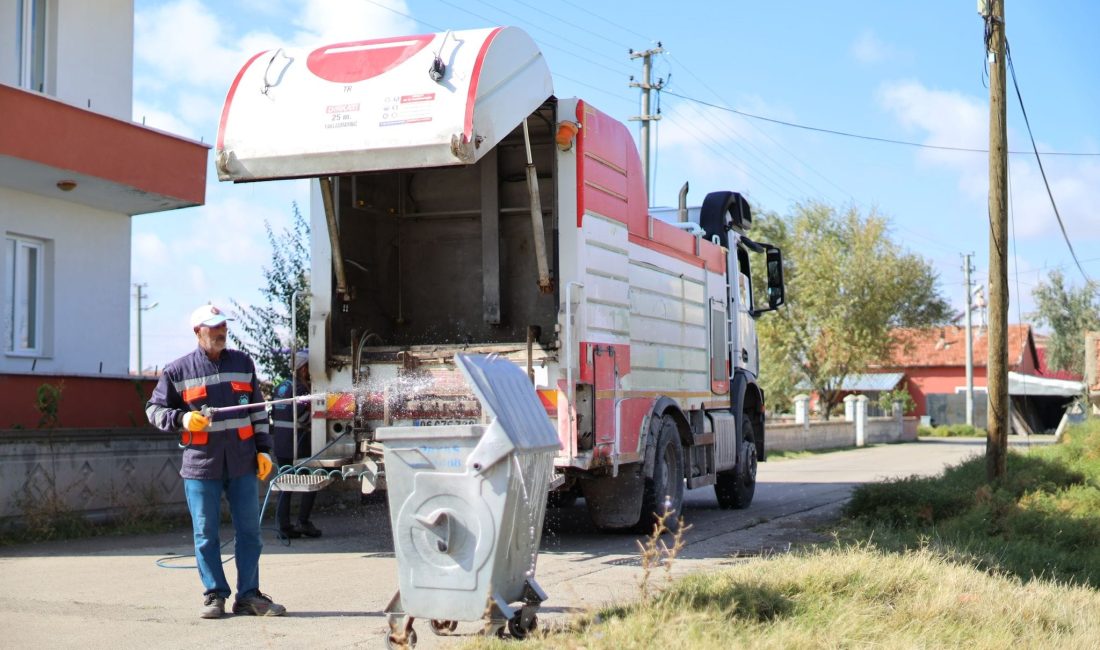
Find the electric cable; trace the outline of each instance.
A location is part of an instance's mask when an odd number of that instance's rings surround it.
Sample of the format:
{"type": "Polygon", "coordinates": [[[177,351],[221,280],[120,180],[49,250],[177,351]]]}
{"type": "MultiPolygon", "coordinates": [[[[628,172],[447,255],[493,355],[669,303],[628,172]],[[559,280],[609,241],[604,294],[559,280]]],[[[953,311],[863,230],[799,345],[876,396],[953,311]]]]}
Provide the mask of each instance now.
{"type": "MultiPolygon", "coordinates": [[[[622,70],[627,70],[626,66],[610,56],[592,49],[578,42],[561,35],[542,26],[507,10],[492,4],[486,0],[477,0],[481,4],[513,18],[534,28],[542,31],[557,38],[575,48],[595,55],[601,57],[605,57],[609,60],[615,60],[616,64],[620,65],[622,70]]],[[[437,0],[446,4],[452,4],[444,0],[437,0]]]]}
{"type": "MultiPolygon", "coordinates": [[[[846,196],[854,202],[859,202],[852,194],[826,177],[812,166],[784,147],[763,130],[755,126],[752,121],[743,118],[745,123],[801,165],[812,172],[846,196]]],[[[682,68],[713,96],[721,100],[721,95],[691,70],[689,66],[680,64],[682,68]]],[[[812,188],[814,192],[823,197],[827,194],[815,185],[791,172],[786,172],[797,180],[812,188]]],[[[785,166],[773,158],[765,151],[756,147],[749,139],[745,138],[745,143],[758,151],[764,156],[785,170],[785,166]]],[[[675,59],[674,53],[669,52],[667,57],[671,60],[675,59]]],[[[676,63],[680,63],[677,58],[676,63]]]]}
{"type": "Polygon", "coordinates": [[[562,2],[607,23],[608,24],[621,30],[643,39],[651,43],[655,43],[657,39],[654,39],[629,28],[623,27],[620,23],[603,17],[594,13],[586,7],[578,4],[569,0],[559,0],[562,2]]]}
{"type": "MultiPolygon", "coordinates": [[[[753,119],[782,125],[795,128],[834,135],[878,142],[927,149],[979,153],[990,153],[987,149],[928,144],[867,135],[801,124],[754,114],[680,94],[669,92],[668,94],[690,101],[753,119]]],[[[1100,157],[1100,152],[1054,152],[1041,152],[1043,155],[1058,156],[1100,157]]],[[[1008,150],[1008,154],[1032,155],[1033,151],[1022,151],[1008,150]]]]}
{"type": "Polygon", "coordinates": [[[1029,136],[1032,147],[1044,184],[1050,202],[1062,234],[1070,253],[1078,268],[1087,283],[1092,283],[1091,279],[1084,269],[1079,260],[1068,235],[1054,198],[1035,140],[1018,83],[1007,37],[1005,37],[1005,56],[1012,79],[1014,88],[1029,136]]]}
{"type": "MultiPolygon", "coordinates": [[[[1006,160],[1006,179],[1008,198],[1008,205],[1010,232],[1010,240],[1012,245],[1013,267],[1017,295],[1016,304],[1018,315],[1018,323],[1024,324],[1022,312],[1022,298],[1020,293],[1019,272],[1019,265],[1017,253],[1017,241],[1015,233],[1015,212],[1012,186],[1010,161],[1006,160]]],[[[1025,409],[1028,403],[1027,387],[1025,383],[1024,402],[1025,409]]],[[[1011,405],[1012,395],[1009,393],[1010,417],[1013,410],[1011,405]]],[[[1030,435],[1026,436],[1027,447],[1030,451],[1030,435]]],[[[1026,425],[1028,424],[1022,413],[1020,417],[1026,425]]],[[[1010,420],[1009,425],[1009,432],[1011,432],[1012,424],[1010,420]]]]}
{"type": "MultiPolygon", "coordinates": [[[[542,45],[570,56],[580,59],[588,64],[597,66],[615,74],[622,74],[622,70],[617,70],[593,60],[589,58],[565,48],[558,47],[547,42],[543,42],[542,45]]],[[[464,7],[446,0],[436,0],[436,1],[473,16],[489,24],[498,22],[464,7]]]]}
{"type": "Polygon", "coordinates": [[[546,11],[532,4],[518,0],[512,0],[512,2],[522,5],[526,7],[560,22],[572,28],[586,33],[623,49],[629,49],[621,43],[615,41],[600,33],[573,22],[567,20],[554,13],[546,11]]]}

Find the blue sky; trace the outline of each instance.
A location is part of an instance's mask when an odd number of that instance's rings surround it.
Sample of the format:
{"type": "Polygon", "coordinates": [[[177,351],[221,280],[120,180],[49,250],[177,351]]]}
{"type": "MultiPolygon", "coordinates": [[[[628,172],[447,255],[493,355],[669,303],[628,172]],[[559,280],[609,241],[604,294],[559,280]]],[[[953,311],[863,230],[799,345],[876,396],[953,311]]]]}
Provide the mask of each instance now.
{"type": "MultiPolygon", "coordinates": [[[[558,97],[578,96],[623,121],[640,112],[639,92],[627,85],[642,69],[627,53],[661,45],[667,52],[655,59],[654,75],[667,80],[656,137],[654,205],[674,205],[682,182],[690,181],[689,203],[698,204],[708,190],[731,189],[746,193],[755,208],[787,213],[796,202],[812,200],[876,211],[890,218],[895,239],[926,258],[939,271],[942,292],[961,310],[964,296],[960,253],[974,253],[975,282],[985,284],[988,272],[987,155],[892,145],[802,130],[750,119],[670,94],[799,124],[932,145],[983,148],[988,144],[988,93],[981,23],[974,0],[794,2],[715,2],[470,0],[245,0],[226,4],[205,0],[135,0],[134,120],[194,139],[214,143],[222,102],[234,75],[252,54],[275,47],[502,25],[522,26],[537,41],[547,59],[558,97]]],[[[278,231],[290,222],[292,202],[308,206],[308,186],[303,180],[235,185],[217,182],[211,154],[205,207],[133,217],[132,276],[158,306],[143,313],[143,359],[146,367],[162,366],[195,346],[186,321],[191,310],[204,302],[258,304],[269,248],[263,226],[265,219],[278,231]]],[[[1040,151],[1100,153],[1100,43],[1091,32],[1100,21],[1100,4],[1083,0],[1045,3],[1007,0],[1007,32],[1025,105],[1040,151]]],[[[1061,235],[1033,155],[1010,155],[1010,323],[1028,319],[1032,289],[1056,267],[1076,286],[1084,282],[1061,235]]],[[[1087,274],[1100,279],[1100,155],[1044,157],[1044,166],[1066,228],[1087,274]]],[[[1008,122],[1010,150],[1027,151],[1030,146],[1025,125],[1010,85],[1008,122]]]]}

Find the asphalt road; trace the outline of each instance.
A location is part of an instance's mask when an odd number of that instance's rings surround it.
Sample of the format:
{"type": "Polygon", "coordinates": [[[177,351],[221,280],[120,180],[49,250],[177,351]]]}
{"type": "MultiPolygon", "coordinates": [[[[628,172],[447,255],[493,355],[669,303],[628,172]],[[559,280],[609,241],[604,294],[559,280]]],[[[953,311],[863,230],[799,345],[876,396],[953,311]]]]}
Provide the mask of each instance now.
{"type": "MultiPolygon", "coordinates": [[[[382,502],[357,508],[330,509],[314,518],[325,537],[283,545],[268,532],[261,567],[261,589],[289,608],[283,618],[226,617],[217,621],[197,618],[202,589],[194,568],[168,569],[156,565],[158,558],[191,552],[190,531],[0,548],[0,648],[128,648],[239,647],[382,648],[387,628],[382,612],[396,588],[396,567],[387,510],[382,502]]],[[[720,511],[710,487],[688,492],[685,519],[693,526],[686,534],[687,547],[671,569],[675,576],[777,552],[819,537],[815,529],[834,518],[855,484],[914,474],[932,474],[971,455],[984,453],[984,439],[930,439],[915,443],[875,447],[761,464],[755,502],[745,511],[720,511]]],[[[559,624],[572,614],[606,603],[634,598],[639,592],[640,571],[635,536],[602,534],[589,525],[582,501],[577,506],[548,512],[536,578],[550,597],[539,611],[540,626],[559,624]]],[[[424,621],[417,621],[418,648],[451,647],[480,627],[474,622],[462,622],[453,637],[434,637],[424,621]]],[[[231,585],[235,574],[231,561],[226,568],[231,585]]],[[[223,540],[232,538],[231,528],[223,528],[223,540]]],[[[193,558],[172,563],[193,566],[193,558]]]]}

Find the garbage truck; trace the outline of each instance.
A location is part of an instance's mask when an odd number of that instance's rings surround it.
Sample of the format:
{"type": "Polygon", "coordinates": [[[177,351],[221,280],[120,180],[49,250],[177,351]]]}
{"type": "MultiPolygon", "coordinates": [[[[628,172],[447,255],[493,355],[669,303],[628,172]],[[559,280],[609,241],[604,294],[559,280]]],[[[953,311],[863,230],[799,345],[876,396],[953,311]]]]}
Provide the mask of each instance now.
{"type": "Polygon", "coordinates": [[[327,394],[310,403],[312,449],[326,452],[312,462],[360,477],[363,492],[386,488],[383,449],[373,432],[382,427],[481,423],[481,406],[453,362],[457,353],[499,355],[525,371],[560,439],[549,502],[561,505],[583,498],[596,527],[645,530],[658,514],[681,512],[685,490],[711,486],[722,508],[747,508],[754,496],[758,462],[765,459],[765,395],[760,386],[756,319],[784,304],[781,250],[749,237],[753,212],[743,195],[725,188],[707,192],[697,207],[688,208],[686,182],[676,209],[651,210],[638,151],[628,127],[581,98],[557,98],[546,61],[530,35],[513,26],[334,43],[312,48],[261,51],[244,64],[227,92],[215,148],[219,179],[239,183],[284,179],[310,179],[311,270],[309,348],[314,393],[327,394]]]}

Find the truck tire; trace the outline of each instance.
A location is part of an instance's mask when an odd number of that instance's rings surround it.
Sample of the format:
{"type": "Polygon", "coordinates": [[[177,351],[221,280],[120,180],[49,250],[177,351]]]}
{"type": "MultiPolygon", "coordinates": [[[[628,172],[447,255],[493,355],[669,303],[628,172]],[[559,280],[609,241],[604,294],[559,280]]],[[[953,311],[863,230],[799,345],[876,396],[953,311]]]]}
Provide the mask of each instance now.
{"type": "Polygon", "coordinates": [[[645,534],[652,532],[657,517],[665,512],[667,504],[670,515],[664,524],[671,530],[675,531],[678,518],[682,516],[684,492],[684,471],[683,450],[676,424],[672,418],[663,415],[660,419],[654,454],[653,476],[645,478],[640,519],[634,527],[634,532],[645,534]]]}
{"type": "Polygon", "coordinates": [[[738,460],[738,465],[734,469],[718,473],[716,478],[715,491],[719,506],[723,509],[743,509],[748,507],[753,499],[756,485],[757,465],[757,456],[754,433],[751,420],[748,416],[742,415],[742,444],[738,460]]]}

